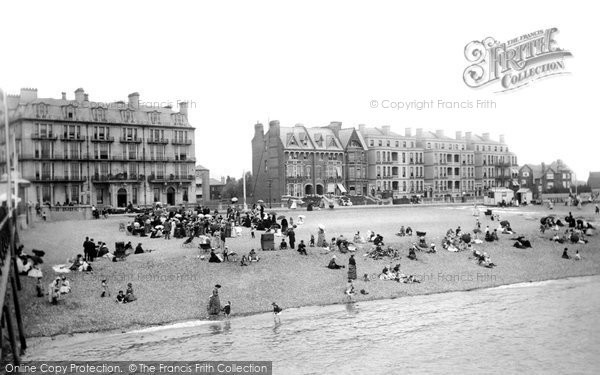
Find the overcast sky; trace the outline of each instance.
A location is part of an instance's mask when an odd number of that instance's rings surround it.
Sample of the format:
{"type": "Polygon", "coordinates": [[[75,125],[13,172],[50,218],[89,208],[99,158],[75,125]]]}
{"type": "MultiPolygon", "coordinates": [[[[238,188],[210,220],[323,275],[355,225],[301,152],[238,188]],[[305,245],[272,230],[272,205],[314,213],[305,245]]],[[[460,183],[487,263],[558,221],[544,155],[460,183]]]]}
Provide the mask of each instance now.
{"type": "Polygon", "coordinates": [[[590,170],[600,170],[594,153],[598,146],[599,54],[595,7],[555,1],[538,1],[468,2],[428,1],[397,2],[305,1],[296,3],[247,1],[229,2],[139,1],[53,2],[10,1],[0,5],[3,16],[2,57],[0,64],[0,87],[15,95],[21,87],[37,87],[39,97],[59,97],[64,90],[71,99],[75,89],[82,86],[94,101],[126,100],[129,93],[139,91],[141,101],[162,102],[191,101],[189,119],[196,128],[197,162],[209,168],[213,177],[224,175],[241,176],[242,169],[251,170],[251,140],[255,123],[278,119],[284,125],[323,126],[332,121],[342,121],[345,127],[362,123],[372,126],[391,125],[392,130],[403,133],[406,127],[444,130],[453,135],[456,130],[505,134],[507,142],[518,155],[520,163],[537,163],[562,158],[585,181],[590,170]],[[558,28],[557,45],[574,53],[565,63],[570,74],[539,80],[519,90],[499,94],[488,88],[474,90],[465,85],[461,76],[468,64],[463,55],[465,44],[491,36],[502,42],[550,26],[558,28]],[[428,100],[461,101],[495,100],[496,109],[397,110],[371,107],[370,102],[428,100]]]}

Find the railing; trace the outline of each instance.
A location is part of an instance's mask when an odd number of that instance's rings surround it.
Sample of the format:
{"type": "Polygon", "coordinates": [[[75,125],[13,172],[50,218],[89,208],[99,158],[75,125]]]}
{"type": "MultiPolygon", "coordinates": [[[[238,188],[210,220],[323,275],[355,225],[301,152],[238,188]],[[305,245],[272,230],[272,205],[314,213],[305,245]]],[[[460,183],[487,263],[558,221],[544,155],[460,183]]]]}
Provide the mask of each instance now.
{"type": "Polygon", "coordinates": [[[91,176],[92,182],[108,182],[119,181],[123,182],[128,181],[133,182],[137,181],[141,181],[146,177],[142,174],[136,174],[130,175],[127,173],[120,173],[116,174],[101,175],[97,174],[91,176]]]}
{"type": "Polygon", "coordinates": [[[168,144],[170,140],[162,138],[160,139],[152,138],[148,138],[147,141],[148,144],[168,144]]]}
{"type": "Polygon", "coordinates": [[[36,140],[51,140],[53,141],[58,139],[57,135],[50,134],[48,135],[32,134],[31,139],[36,140]]]}
{"type": "Polygon", "coordinates": [[[91,143],[92,142],[114,142],[114,136],[107,136],[103,138],[99,138],[96,136],[94,136],[90,138],[91,143]]]}
{"type": "Polygon", "coordinates": [[[141,143],[142,141],[142,139],[141,138],[133,137],[120,137],[119,139],[121,143],[141,143]]]}
{"type": "Polygon", "coordinates": [[[82,135],[78,134],[79,135],[72,135],[64,134],[60,137],[61,141],[66,141],[81,142],[86,140],[86,137],[82,135]]]}
{"type": "Polygon", "coordinates": [[[175,140],[175,139],[171,141],[171,144],[176,145],[190,145],[192,144],[192,140],[191,139],[185,140],[175,140]]]}
{"type": "Polygon", "coordinates": [[[86,177],[81,175],[77,176],[40,176],[38,175],[33,178],[34,183],[35,182],[74,182],[79,183],[84,182],[86,181],[86,177]]]}

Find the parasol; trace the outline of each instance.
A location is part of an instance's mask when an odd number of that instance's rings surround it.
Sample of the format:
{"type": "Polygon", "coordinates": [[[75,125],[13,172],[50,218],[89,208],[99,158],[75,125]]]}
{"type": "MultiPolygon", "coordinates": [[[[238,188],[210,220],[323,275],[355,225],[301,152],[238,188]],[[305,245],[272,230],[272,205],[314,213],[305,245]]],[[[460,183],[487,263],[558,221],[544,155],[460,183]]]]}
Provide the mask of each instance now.
{"type": "Polygon", "coordinates": [[[156,224],[155,229],[160,230],[164,229],[164,226],[162,225],[157,225],[156,224]]]}
{"type": "Polygon", "coordinates": [[[237,197],[233,197],[232,199],[231,197],[231,202],[235,203],[236,201],[237,203],[238,199],[237,197]]]}
{"type": "Polygon", "coordinates": [[[318,224],[318,228],[322,230],[326,229],[324,228],[326,227],[322,224],[318,224]]]}
{"type": "Polygon", "coordinates": [[[264,203],[264,200],[260,199],[262,200],[258,200],[257,203],[262,204],[264,203]]]}
{"type": "Polygon", "coordinates": [[[35,255],[28,255],[28,258],[32,259],[35,265],[36,264],[41,264],[43,263],[43,259],[39,256],[35,255]]]}
{"type": "Polygon", "coordinates": [[[282,220],[286,218],[287,217],[283,215],[279,215],[277,218],[277,220],[282,220]]]}

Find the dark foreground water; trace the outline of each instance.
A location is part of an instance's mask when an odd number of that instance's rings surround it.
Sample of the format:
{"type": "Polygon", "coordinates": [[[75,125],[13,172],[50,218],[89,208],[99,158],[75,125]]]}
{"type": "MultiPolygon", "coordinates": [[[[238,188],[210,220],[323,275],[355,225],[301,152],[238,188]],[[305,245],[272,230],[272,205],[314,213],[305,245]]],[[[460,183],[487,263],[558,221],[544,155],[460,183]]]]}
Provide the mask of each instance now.
{"type": "Polygon", "coordinates": [[[275,324],[270,313],[233,319],[227,322],[192,322],[120,334],[83,335],[41,341],[31,348],[26,360],[62,359],[67,360],[273,360],[274,374],[357,374],[456,373],[466,371],[472,373],[600,373],[600,276],[594,276],[536,283],[520,284],[492,289],[431,295],[343,305],[285,310],[281,317],[281,324],[275,324]]]}

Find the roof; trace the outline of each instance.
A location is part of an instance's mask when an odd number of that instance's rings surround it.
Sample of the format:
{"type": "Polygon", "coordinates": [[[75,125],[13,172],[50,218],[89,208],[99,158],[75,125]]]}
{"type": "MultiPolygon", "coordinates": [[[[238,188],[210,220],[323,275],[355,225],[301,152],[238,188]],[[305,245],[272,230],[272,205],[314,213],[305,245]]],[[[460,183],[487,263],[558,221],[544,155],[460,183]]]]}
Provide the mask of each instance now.
{"type": "Polygon", "coordinates": [[[209,180],[209,184],[212,186],[224,185],[227,183],[220,181],[222,180],[213,179],[215,178],[210,178],[209,180]]]}
{"type": "Polygon", "coordinates": [[[310,151],[318,150],[329,151],[344,151],[340,141],[333,131],[333,130],[328,127],[320,127],[308,128],[301,124],[298,124],[292,127],[280,127],[279,129],[281,142],[284,148],[290,150],[296,150],[301,151],[305,150],[310,151]]]}
{"type": "Polygon", "coordinates": [[[199,171],[202,170],[209,170],[209,169],[201,165],[196,165],[195,170],[199,171]]]}
{"type": "Polygon", "coordinates": [[[527,167],[532,171],[533,178],[536,179],[541,178],[543,174],[542,168],[541,164],[524,164],[520,169],[527,167]]]}
{"type": "Polygon", "coordinates": [[[363,129],[359,131],[364,137],[375,137],[373,136],[380,137],[402,137],[401,135],[390,130],[387,134],[385,133],[384,132],[382,128],[378,128],[374,127],[372,128],[368,127],[364,127],[363,129]]]}
{"type": "Polygon", "coordinates": [[[338,137],[340,141],[343,148],[347,148],[349,143],[353,136],[354,133],[356,137],[357,137],[359,142],[361,143],[363,150],[367,150],[367,147],[366,142],[362,136],[362,134],[354,128],[348,128],[344,129],[341,129],[338,133],[338,137]]]}
{"type": "Polygon", "coordinates": [[[560,159],[559,159],[546,166],[556,172],[561,171],[571,171],[571,168],[567,165],[560,159]]]}
{"type": "Polygon", "coordinates": [[[600,172],[590,172],[587,183],[592,188],[600,188],[600,172]]]}

